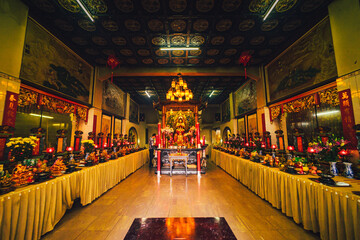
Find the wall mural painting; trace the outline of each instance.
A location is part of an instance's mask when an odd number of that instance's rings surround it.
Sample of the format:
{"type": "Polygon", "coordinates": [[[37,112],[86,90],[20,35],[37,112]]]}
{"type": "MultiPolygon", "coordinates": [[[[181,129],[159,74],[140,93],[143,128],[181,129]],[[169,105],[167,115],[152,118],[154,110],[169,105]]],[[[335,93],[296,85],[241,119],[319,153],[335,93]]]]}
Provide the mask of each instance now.
{"type": "Polygon", "coordinates": [[[257,117],[256,112],[255,114],[249,115],[248,116],[248,128],[247,126],[248,133],[252,133],[253,134],[258,131],[257,124],[257,117]]]}
{"type": "Polygon", "coordinates": [[[115,118],[114,134],[120,134],[122,133],[121,129],[122,127],[121,120],[117,118],[115,118]]]}
{"type": "Polygon", "coordinates": [[[101,132],[104,133],[105,136],[107,136],[107,134],[111,133],[111,116],[106,115],[102,115],[101,132]]]}
{"type": "Polygon", "coordinates": [[[87,103],[89,102],[89,96],[90,82],[93,68],[83,60],[65,47],[65,45],[51,35],[37,24],[33,20],[29,19],[26,32],[25,44],[20,75],[20,78],[28,81],[62,93],[81,101],[87,103]]]}
{"type": "Polygon", "coordinates": [[[268,79],[267,83],[269,94],[269,100],[274,101],[298,92],[312,86],[333,78],[337,76],[337,72],[329,19],[326,18],[306,35],[284,52],[284,54],[280,56],[267,66],[268,79]]]}
{"type": "Polygon", "coordinates": [[[103,83],[102,107],[102,109],[103,109],[114,114],[124,117],[125,115],[126,97],[126,93],[124,92],[118,87],[110,81],[106,79],[103,83]]]}
{"type": "Polygon", "coordinates": [[[247,82],[236,91],[235,90],[234,94],[235,117],[245,113],[255,109],[257,108],[256,87],[256,81],[254,80],[250,80],[247,82]]]}
{"type": "Polygon", "coordinates": [[[222,122],[229,122],[230,120],[230,102],[228,98],[226,101],[225,101],[221,104],[222,118],[222,122]]]}
{"type": "Polygon", "coordinates": [[[139,107],[137,103],[131,99],[130,100],[130,110],[129,121],[137,124],[139,123],[139,107]]]}

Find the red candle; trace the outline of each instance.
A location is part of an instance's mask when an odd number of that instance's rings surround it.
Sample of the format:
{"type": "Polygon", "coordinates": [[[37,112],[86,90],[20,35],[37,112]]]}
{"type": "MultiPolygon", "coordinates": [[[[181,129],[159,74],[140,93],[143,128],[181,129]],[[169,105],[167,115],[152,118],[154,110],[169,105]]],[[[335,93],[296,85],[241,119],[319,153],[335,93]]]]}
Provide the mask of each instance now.
{"type": "Polygon", "coordinates": [[[202,144],[204,147],[205,143],[205,135],[203,135],[203,142],[202,144]]]}
{"type": "Polygon", "coordinates": [[[308,147],[308,152],[311,153],[315,153],[315,149],[311,147],[308,147]]]}
{"type": "Polygon", "coordinates": [[[161,148],[161,140],[160,142],[161,136],[161,124],[159,121],[158,126],[158,142],[157,143],[159,148],[161,148]]]}
{"type": "Polygon", "coordinates": [[[200,148],[201,147],[200,144],[200,134],[199,123],[196,123],[196,139],[197,147],[200,148]]]}
{"type": "Polygon", "coordinates": [[[287,148],[289,151],[293,151],[294,150],[294,146],[288,146],[288,148],[287,148]]]}
{"type": "Polygon", "coordinates": [[[47,148],[46,151],[47,153],[51,153],[54,152],[54,148],[47,148]]]}
{"type": "Polygon", "coordinates": [[[338,153],[343,156],[349,155],[348,154],[347,150],[343,150],[345,149],[342,150],[338,153]]]}

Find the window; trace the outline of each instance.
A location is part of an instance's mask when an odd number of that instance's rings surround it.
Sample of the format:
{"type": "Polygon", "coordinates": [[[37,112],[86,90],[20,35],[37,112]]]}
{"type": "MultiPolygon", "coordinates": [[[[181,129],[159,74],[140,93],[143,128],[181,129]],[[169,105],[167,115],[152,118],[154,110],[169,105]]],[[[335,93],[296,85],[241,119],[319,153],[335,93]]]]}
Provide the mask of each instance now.
{"type": "Polygon", "coordinates": [[[72,123],[72,116],[68,114],[60,114],[46,111],[36,110],[31,110],[31,112],[24,112],[18,111],[16,117],[15,130],[14,137],[27,137],[31,134],[30,129],[42,127],[41,128],[45,129],[45,148],[50,147],[55,147],[57,143],[56,134],[57,136],[57,130],[63,129],[67,130],[67,135],[66,145],[69,146],[71,141],[72,123]]]}

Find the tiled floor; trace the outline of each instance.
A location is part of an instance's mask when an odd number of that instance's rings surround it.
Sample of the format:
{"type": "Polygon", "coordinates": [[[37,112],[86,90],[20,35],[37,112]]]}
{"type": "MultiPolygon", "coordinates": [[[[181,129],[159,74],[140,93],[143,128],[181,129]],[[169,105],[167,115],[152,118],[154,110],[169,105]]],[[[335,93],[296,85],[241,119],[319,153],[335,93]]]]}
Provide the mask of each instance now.
{"type": "Polygon", "coordinates": [[[156,175],[145,166],[133,174],[88,206],[82,207],[75,205],[63,218],[57,225],[53,231],[45,235],[42,239],[93,239],[123,239],[135,218],[194,217],[224,217],[235,235],[239,239],[318,239],[319,237],[311,232],[306,231],[268,203],[257,196],[222,170],[209,163],[208,172],[200,178],[195,175],[187,176],[179,175],[171,177],[163,175],[159,180],[156,175]]]}

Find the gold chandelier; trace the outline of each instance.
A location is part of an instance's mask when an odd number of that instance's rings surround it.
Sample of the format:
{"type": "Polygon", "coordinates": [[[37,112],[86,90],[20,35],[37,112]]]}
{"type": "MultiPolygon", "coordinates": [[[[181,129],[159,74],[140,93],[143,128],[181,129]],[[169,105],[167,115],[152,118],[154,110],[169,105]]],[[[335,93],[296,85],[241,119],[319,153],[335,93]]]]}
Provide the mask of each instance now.
{"type": "Polygon", "coordinates": [[[192,99],[193,99],[193,94],[191,90],[189,89],[188,89],[186,81],[184,81],[180,73],[178,75],[178,79],[173,79],[172,84],[171,82],[171,87],[168,91],[166,95],[166,99],[173,101],[183,102],[184,101],[188,101],[192,99]]]}

